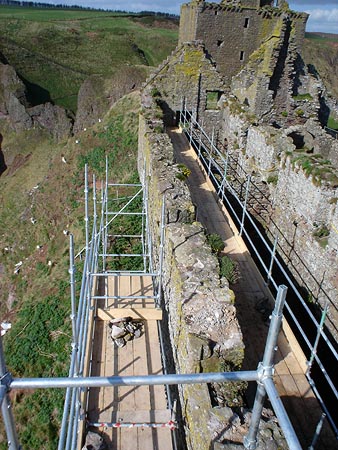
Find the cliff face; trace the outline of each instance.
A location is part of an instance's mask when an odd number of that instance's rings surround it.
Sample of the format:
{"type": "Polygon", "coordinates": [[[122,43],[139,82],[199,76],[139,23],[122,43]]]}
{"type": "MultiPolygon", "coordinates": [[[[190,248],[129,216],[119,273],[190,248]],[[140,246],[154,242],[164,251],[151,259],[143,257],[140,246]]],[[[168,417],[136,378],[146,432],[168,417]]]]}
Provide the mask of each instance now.
{"type": "Polygon", "coordinates": [[[112,78],[106,79],[99,77],[92,77],[87,79],[81,86],[78,96],[78,104],[76,118],[74,126],[74,132],[80,132],[84,128],[92,125],[107,112],[110,107],[119,99],[128,93],[136,89],[140,88],[141,84],[146,78],[146,72],[145,68],[139,67],[126,66],[121,68],[112,78]]]}
{"type": "Polygon", "coordinates": [[[29,129],[32,125],[32,120],[26,110],[27,105],[25,87],[23,83],[17,75],[13,67],[9,65],[0,63],[0,115],[7,118],[12,126],[16,131],[20,131],[24,129],[29,129]]]}
{"type": "MultiPolygon", "coordinates": [[[[72,121],[63,108],[48,103],[31,108],[27,100],[26,91],[26,87],[12,66],[1,62],[0,65],[0,119],[7,121],[10,127],[16,131],[28,130],[34,127],[40,127],[47,130],[59,141],[69,136],[72,128],[72,121]]],[[[3,57],[1,61],[5,61],[3,57]]]]}

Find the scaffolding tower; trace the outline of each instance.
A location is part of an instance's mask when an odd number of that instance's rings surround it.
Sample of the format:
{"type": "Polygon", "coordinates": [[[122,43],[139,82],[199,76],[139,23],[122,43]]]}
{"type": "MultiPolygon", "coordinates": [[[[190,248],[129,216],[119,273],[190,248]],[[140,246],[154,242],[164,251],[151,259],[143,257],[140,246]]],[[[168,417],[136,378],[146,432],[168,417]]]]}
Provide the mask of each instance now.
{"type": "MultiPolygon", "coordinates": [[[[94,319],[98,312],[98,304],[107,313],[124,301],[133,301],[133,297],[128,295],[110,294],[107,288],[109,279],[119,279],[132,275],[151,278],[154,289],[154,294],[144,296],[141,300],[152,301],[154,310],[159,310],[161,306],[163,252],[165,233],[165,207],[163,201],[161,230],[159,238],[161,253],[157,259],[157,267],[153,267],[152,253],[153,249],[149,231],[147,187],[136,184],[112,184],[108,182],[108,167],[106,163],[106,181],[102,184],[100,201],[97,200],[97,192],[95,176],[92,182],[92,200],[89,199],[88,167],[85,167],[85,226],[86,245],[75,257],[73,236],[70,235],[70,275],[72,338],[70,367],[68,377],[58,378],[13,378],[6,367],[1,338],[0,339],[0,398],[2,414],[6,430],[9,450],[21,449],[15,427],[8,391],[15,389],[31,389],[62,388],[66,390],[58,450],[77,450],[83,446],[90,390],[100,387],[112,389],[118,386],[162,386],[233,381],[257,381],[257,390],[249,432],[243,441],[246,449],[257,449],[257,436],[264,400],[267,394],[291,450],[301,449],[298,439],[275,387],[273,380],[273,362],[287,289],[284,285],[278,287],[275,306],[272,316],[263,359],[258,365],[257,370],[249,371],[189,374],[167,374],[166,369],[166,360],[162,354],[163,375],[122,376],[117,373],[107,376],[92,376],[91,371],[93,350],[95,346],[93,340],[95,325],[94,319]],[[140,231],[126,232],[113,226],[116,221],[129,216],[137,219],[140,231]],[[80,293],[77,299],[75,281],[75,258],[83,258],[83,272],[80,293]],[[138,242],[139,251],[132,251],[125,253],[117,250],[119,239],[126,239],[133,243],[138,242]],[[118,263],[123,257],[138,262],[128,270],[120,269],[118,263]],[[91,201],[93,213],[91,218],[89,212],[91,201]],[[98,215],[98,204],[102,209],[98,215]]],[[[172,433],[173,449],[177,449],[175,416],[172,420],[166,423],[135,423],[135,426],[147,427],[168,426],[172,433]]],[[[167,406],[172,412],[174,409],[168,388],[167,406]]],[[[121,423],[107,422],[103,426],[121,427],[121,423]]],[[[163,344],[163,339],[160,331],[159,338],[163,344]]],[[[131,423],[124,423],[130,429],[131,423]]],[[[92,426],[103,425],[91,423],[92,426]]]]}

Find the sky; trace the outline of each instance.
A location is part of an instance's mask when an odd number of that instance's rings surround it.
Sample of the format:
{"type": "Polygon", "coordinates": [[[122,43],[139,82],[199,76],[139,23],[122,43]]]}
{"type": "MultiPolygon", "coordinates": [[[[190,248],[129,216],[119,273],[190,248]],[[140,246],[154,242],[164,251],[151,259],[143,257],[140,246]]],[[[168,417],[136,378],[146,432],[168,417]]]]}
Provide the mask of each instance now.
{"type": "MultiPolygon", "coordinates": [[[[70,5],[79,5],[88,7],[108,9],[118,10],[139,11],[143,10],[154,11],[158,11],[170,13],[179,14],[180,5],[188,1],[172,0],[95,0],[40,0],[45,3],[60,3],[70,5]]],[[[319,31],[329,33],[334,33],[338,34],[338,0],[289,0],[290,8],[297,11],[304,11],[311,14],[307,24],[307,31],[319,31]]]]}

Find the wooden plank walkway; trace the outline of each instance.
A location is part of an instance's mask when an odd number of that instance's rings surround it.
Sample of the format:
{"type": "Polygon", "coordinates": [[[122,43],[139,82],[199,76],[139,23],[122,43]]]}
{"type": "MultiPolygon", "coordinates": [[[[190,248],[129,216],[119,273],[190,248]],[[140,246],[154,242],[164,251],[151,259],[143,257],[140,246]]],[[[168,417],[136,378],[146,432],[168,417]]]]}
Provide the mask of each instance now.
{"type": "MultiPolygon", "coordinates": [[[[173,143],[176,160],[189,168],[192,172],[187,181],[193,202],[197,207],[197,219],[209,233],[216,233],[221,236],[225,244],[224,254],[230,255],[239,264],[240,280],[231,287],[235,293],[236,299],[237,316],[242,330],[245,346],[245,354],[243,370],[255,370],[262,359],[269,323],[266,316],[266,304],[273,301],[261,275],[253,261],[228,212],[225,207],[220,207],[217,201],[217,195],[201,164],[197,160],[196,153],[190,146],[188,141],[179,129],[169,129],[168,133],[173,143]]],[[[283,330],[279,336],[278,345],[279,349],[275,359],[275,384],[285,406],[302,446],[306,448],[310,445],[318,422],[321,416],[322,411],[313,393],[305,375],[306,369],[306,359],[287,324],[283,320],[283,330]]],[[[324,426],[317,447],[327,450],[336,449],[337,442],[331,429],[325,420],[324,426]]],[[[256,383],[250,383],[248,394],[248,402],[252,404],[256,387],[256,383]]]]}
{"type": "MultiPolygon", "coordinates": [[[[121,376],[152,375],[162,375],[162,367],[156,319],[161,318],[160,310],[154,309],[154,299],[144,299],[139,296],[153,296],[152,281],[150,276],[129,275],[120,277],[110,276],[107,280],[105,288],[108,296],[134,296],[130,299],[109,299],[109,309],[104,311],[104,300],[98,300],[98,307],[95,319],[95,328],[91,376],[106,376],[117,375],[121,376]],[[136,314],[136,318],[144,318],[141,337],[127,342],[125,347],[119,348],[113,342],[110,336],[109,320],[113,318],[130,316],[132,311],[136,314]]],[[[170,412],[167,408],[167,404],[164,386],[120,386],[122,387],[100,388],[90,389],[88,405],[87,418],[90,423],[154,423],[167,423],[171,420],[170,412]]],[[[103,426],[98,428],[103,433],[110,449],[119,450],[168,450],[172,449],[171,438],[171,432],[169,428],[141,428],[137,427],[125,428],[110,428],[103,426]]]]}

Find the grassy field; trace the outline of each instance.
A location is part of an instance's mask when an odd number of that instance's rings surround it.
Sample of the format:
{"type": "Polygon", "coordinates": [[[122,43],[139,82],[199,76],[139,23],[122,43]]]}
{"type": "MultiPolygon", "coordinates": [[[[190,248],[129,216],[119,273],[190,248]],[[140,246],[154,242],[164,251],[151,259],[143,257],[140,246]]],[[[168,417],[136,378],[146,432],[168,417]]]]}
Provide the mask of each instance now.
{"type": "Polygon", "coordinates": [[[0,7],[0,51],[23,79],[28,81],[35,103],[50,100],[75,112],[79,87],[85,79],[92,75],[98,75],[107,79],[124,65],[156,66],[167,56],[177,43],[177,22],[162,17],[150,16],[142,17],[93,11],[59,10],[0,7]]]}

